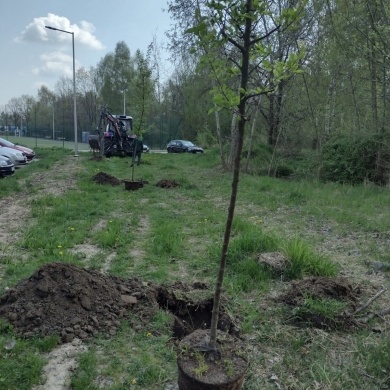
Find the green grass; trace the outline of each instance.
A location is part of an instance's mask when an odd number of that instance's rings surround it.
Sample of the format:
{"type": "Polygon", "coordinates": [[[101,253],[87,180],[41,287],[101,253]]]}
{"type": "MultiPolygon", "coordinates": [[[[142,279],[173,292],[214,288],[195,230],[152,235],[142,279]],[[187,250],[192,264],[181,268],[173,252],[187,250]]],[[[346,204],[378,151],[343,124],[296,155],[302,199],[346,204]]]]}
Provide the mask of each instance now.
{"type": "MultiPolygon", "coordinates": [[[[43,264],[53,261],[67,262],[94,269],[101,269],[110,257],[109,273],[123,277],[135,276],[143,280],[161,283],[202,281],[214,287],[221,251],[231,186],[231,176],[217,165],[217,151],[209,150],[203,155],[144,154],[141,166],[135,168],[134,177],[150,182],[138,191],[125,191],[123,186],[98,185],[91,178],[99,172],[104,172],[122,180],[131,179],[130,159],[113,158],[95,161],[89,153],[81,153],[69,172],[66,161],[73,158],[72,148],[44,147],[38,139],[37,160],[20,170],[12,177],[0,181],[0,198],[18,205],[18,210],[23,216],[24,226],[14,233],[16,238],[0,244],[0,294],[31,274],[43,264]],[[79,244],[89,244],[97,250],[90,259],[72,250],[79,244]],[[51,184],[54,189],[60,180],[65,187],[57,193],[49,192],[43,183],[48,176],[55,178],[51,184]],[[177,180],[181,186],[173,189],[163,189],[155,185],[162,179],[177,180]]],[[[389,262],[387,236],[390,231],[388,189],[277,179],[242,174],[228,253],[223,293],[228,299],[228,309],[240,328],[243,338],[247,341],[251,364],[243,389],[275,388],[269,378],[274,374],[285,388],[312,389],[314,383],[325,389],[377,389],[388,380],[388,332],[372,335],[362,331],[352,334],[316,332],[312,329],[297,328],[287,323],[282,303],[274,299],[291,281],[310,275],[332,277],[344,270],[340,257],[347,257],[350,268],[366,259],[389,262]],[[274,278],[270,271],[258,264],[260,253],[281,251],[290,262],[283,280],[274,278]],[[359,255],[348,257],[349,250],[359,255]]],[[[106,379],[106,389],[144,389],[159,390],[177,380],[176,353],[171,338],[172,315],[159,309],[150,322],[136,329],[124,321],[118,334],[109,339],[101,338],[88,340],[88,351],[78,357],[79,366],[72,376],[72,389],[99,389],[99,380],[106,379]]],[[[46,353],[54,348],[57,342],[54,338],[27,340],[18,339],[7,324],[0,322],[0,389],[30,389],[40,382],[46,353]],[[16,340],[15,348],[7,351],[3,346],[11,338],[16,340]]],[[[344,308],[338,302],[307,299],[303,310],[332,318],[344,308]]]]}
{"type": "Polygon", "coordinates": [[[297,238],[287,242],[284,247],[284,252],[289,260],[289,265],[286,271],[286,276],[291,279],[301,278],[305,276],[335,276],[338,272],[338,266],[326,256],[315,253],[309,245],[309,244],[301,239],[297,238]]]}
{"type": "Polygon", "coordinates": [[[58,337],[53,336],[40,339],[35,338],[28,341],[17,338],[12,334],[12,329],[4,321],[0,319],[0,387],[6,389],[30,389],[39,382],[41,375],[41,371],[45,363],[45,359],[43,354],[53,349],[58,343],[58,337]]]}
{"type": "Polygon", "coordinates": [[[302,323],[307,321],[309,325],[313,319],[320,321],[324,324],[324,327],[337,328],[342,328],[342,323],[339,317],[347,308],[347,304],[348,303],[333,299],[322,299],[305,296],[303,300],[303,304],[293,309],[292,314],[294,319],[302,323]]]}

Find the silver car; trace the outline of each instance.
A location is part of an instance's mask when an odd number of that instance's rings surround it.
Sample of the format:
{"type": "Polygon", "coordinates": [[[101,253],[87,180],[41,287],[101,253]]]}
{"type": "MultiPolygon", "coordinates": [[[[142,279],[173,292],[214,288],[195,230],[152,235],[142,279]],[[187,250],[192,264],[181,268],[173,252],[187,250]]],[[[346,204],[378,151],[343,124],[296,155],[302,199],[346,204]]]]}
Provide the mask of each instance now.
{"type": "Polygon", "coordinates": [[[8,157],[0,156],[0,178],[8,176],[13,175],[15,171],[15,167],[11,160],[8,157]]]}
{"type": "Polygon", "coordinates": [[[0,147],[0,155],[4,156],[9,158],[15,166],[16,167],[27,164],[27,160],[26,155],[22,152],[11,148],[5,147],[0,147]]]}

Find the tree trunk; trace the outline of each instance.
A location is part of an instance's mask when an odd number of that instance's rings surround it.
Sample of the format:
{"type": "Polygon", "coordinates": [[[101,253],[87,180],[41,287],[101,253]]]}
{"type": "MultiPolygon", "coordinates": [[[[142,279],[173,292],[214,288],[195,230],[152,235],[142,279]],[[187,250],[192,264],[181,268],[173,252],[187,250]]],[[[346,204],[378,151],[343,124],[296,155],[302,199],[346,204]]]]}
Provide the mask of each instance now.
{"type": "Polygon", "coordinates": [[[219,112],[216,108],[215,113],[216,127],[218,142],[220,150],[220,158],[223,166],[226,166],[225,156],[224,149],[223,141],[221,132],[220,123],[219,112]]]}
{"type": "Polygon", "coordinates": [[[275,121],[274,123],[275,117],[275,98],[274,94],[270,94],[269,97],[269,104],[268,125],[268,143],[270,146],[274,145],[275,131],[275,121]]]}
{"type": "Polygon", "coordinates": [[[327,139],[329,138],[332,132],[333,126],[334,108],[335,88],[336,82],[332,75],[331,74],[331,79],[328,86],[326,104],[325,108],[324,129],[324,138],[327,139]]]}
{"type": "MultiPolygon", "coordinates": [[[[376,46],[377,42],[373,34],[368,38],[368,48],[371,55],[369,58],[369,63],[371,86],[371,102],[372,116],[373,126],[374,132],[378,133],[378,113],[377,90],[377,63],[376,46]]],[[[376,8],[376,2],[371,0],[370,3],[365,3],[368,11],[368,16],[370,27],[372,33],[376,30],[374,14],[375,10],[372,8],[376,8]]]]}
{"type": "Polygon", "coordinates": [[[231,170],[233,170],[233,167],[238,145],[238,134],[236,122],[237,122],[237,114],[235,110],[233,113],[231,124],[231,147],[230,156],[229,160],[228,165],[231,170]]]}
{"type": "Polygon", "coordinates": [[[260,109],[261,99],[261,95],[260,95],[257,100],[256,104],[255,111],[250,134],[248,148],[245,167],[245,171],[247,174],[249,167],[249,162],[252,151],[254,134],[257,121],[257,119],[258,113],[260,109]]]}

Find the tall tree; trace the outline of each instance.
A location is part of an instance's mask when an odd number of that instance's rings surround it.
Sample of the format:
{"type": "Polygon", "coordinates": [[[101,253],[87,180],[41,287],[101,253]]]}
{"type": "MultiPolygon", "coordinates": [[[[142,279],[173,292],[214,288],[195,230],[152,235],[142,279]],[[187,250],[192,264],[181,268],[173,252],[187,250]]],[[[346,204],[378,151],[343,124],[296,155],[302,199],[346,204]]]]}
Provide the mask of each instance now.
{"type": "Polygon", "coordinates": [[[98,98],[97,87],[95,81],[95,74],[96,70],[93,67],[88,70],[83,68],[79,68],[76,75],[77,81],[78,100],[79,106],[86,117],[90,128],[94,128],[97,122],[98,108],[98,98]]]}
{"type": "Polygon", "coordinates": [[[138,136],[142,137],[144,133],[148,130],[148,121],[154,97],[154,89],[155,85],[152,76],[152,71],[147,60],[138,49],[135,56],[136,71],[135,72],[135,78],[133,82],[133,95],[137,97],[134,103],[133,111],[132,111],[135,118],[135,131],[138,136]]]}
{"type": "Polygon", "coordinates": [[[31,114],[31,109],[33,105],[34,101],[33,97],[29,95],[22,95],[21,98],[21,116],[25,124],[27,131],[28,131],[31,120],[32,112],[31,114]]]}
{"type": "Polygon", "coordinates": [[[122,112],[123,93],[130,107],[136,99],[133,92],[134,77],[135,73],[134,62],[130,55],[130,50],[125,42],[121,41],[116,44],[115,51],[107,54],[105,56],[98,64],[96,74],[97,87],[102,101],[105,105],[109,105],[113,112],[122,112]]]}

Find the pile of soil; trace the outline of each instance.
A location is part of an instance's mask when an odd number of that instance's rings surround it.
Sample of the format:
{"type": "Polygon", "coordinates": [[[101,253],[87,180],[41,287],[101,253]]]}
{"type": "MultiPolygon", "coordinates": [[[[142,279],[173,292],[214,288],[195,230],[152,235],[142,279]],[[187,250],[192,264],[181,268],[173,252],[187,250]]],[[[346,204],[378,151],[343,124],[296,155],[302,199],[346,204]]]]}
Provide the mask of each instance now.
{"type": "Polygon", "coordinates": [[[119,179],[115,178],[115,177],[103,172],[100,172],[98,173],[92,177],[92,180],[99,184],[108,184],[114,186],[122,185],[123,181],[119,179]]]}
{"type": "Polygon", "coordinates": [[[288,291],[282,297],[282,301],[288,305],[292,314],[290,318],[295,324],[310,326],[318,328],[332,330],[332,329],[347,330],[360,326],[352,315],[356,308],[358,299],[361,294],[361,288],[352,286],[347,279],[339,278],[317,277],[311,277],[300,280],[294,281],[288,291]],[[323,313],[315,311],[314,309],[308,309],[304,302],[309,298],[319,301],[337,301],[345,303],[345,307],[343,311],[332,316],[328,316],[323,313]]]}
{"type": "Polygon", "coordinates": [[[0,315],[13,324],[16,334],[23,337],[42,336],[57,334],[61,336],[62,342],[70,342],[76,337],[83,339],[101,332],[111,335],[115,334],[120,324],[120,318],[131,315],[139,321],[147,321],[155,312],[158,307],[155,298],[155,286],[135,279],[123,279],[63,263],[48,263],[40,268],[30,277],[22,281],[0,298],[0,315]]]}
{"type": "Polygon", "coordinates": [[[304,297],[308,296],[319,299],[329,299],[327,298],[342,300],[349,302],[352,304],[356,302],[361,293],[360,287],[353,287],[347,279],[340,278],[318,277],[310,277],[295,281],[291,284],[291,288],[285,296],[285,302],[289,304],[296,305],[300,303],[304,297]]]}
{"type": "MultiPolygon", "coordinates": [[[[194,300],[190,296],[199,296],[199,290],[208,290],[205,284],[197,282],[190,285],[175,283],[171,285],[158,285],[133,278],[126,279],[63,263],[48,263],[39,268],[32,276],[21,281],[0,298],[0,316],[12,324],[17,335],[26,338],[37,336],[59,335],[63,343],[67,343],[76,338],[85,339],[100,333],[110,336],[116,335],[121,319],[126,319],[136,329],[143,329],[159,308],[169,311],[173,317],[172,336],[176,339],[181,339],[196,329],[209,327],[211,322],[212,308],[212,299],[194,300]]],[[[233,334],[238,332],[238,328],[222,308],[218,328],[233,334]]]]}
{"type": "Polygon", "coordinates": [[[180,186],[180,185],[177,181],[169,179],[162,179],[155,185],[162,188],[175,188],[180,186]]]}

